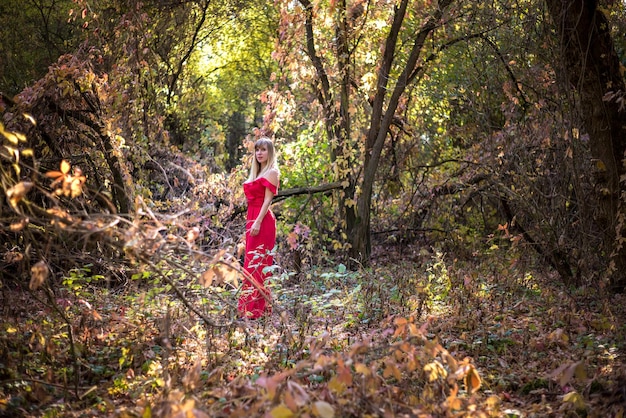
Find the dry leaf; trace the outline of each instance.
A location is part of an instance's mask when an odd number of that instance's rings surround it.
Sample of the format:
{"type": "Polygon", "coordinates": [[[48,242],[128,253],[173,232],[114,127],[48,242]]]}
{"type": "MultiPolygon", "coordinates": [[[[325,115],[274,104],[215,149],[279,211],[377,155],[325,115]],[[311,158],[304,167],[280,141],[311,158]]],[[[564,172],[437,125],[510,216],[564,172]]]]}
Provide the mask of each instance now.
{"type": "Polygon", "coordinates": [[[273,377],[266,377],[262,376],[256,380],[256,384],[266,389],[268,399],[273,399],[276,393],[278,385],[278,380],[273,377]]]}
{"type": "Polygon", "coordinates": [[[289,380],[287,383],[287,393],[291,394],[295,403],[297,407],[301,407],[309,402],[309,395],[303,387],[297,383],[293,381],[289,380]]]}
{"type": "Polygon", "coordinates": [[[42,260],[31,267],[31,277],[29,287],[33,291],[38,289],[45,281],[49,275],[49,270],[47,264],[42,260]]]}
{"type": "Polygon", "coordinates": [[[200,276],[200,283],[203,287],[207,288],[211,286],[214,278],[215,277],[215,273],[213,268],[211,268],[206,271],[200,276]]]}
{"type": "Polygon", "coordinates": [[[464,381],[465,383],[467,393],[474,393],[480,388],[481,384],[481,380],[476,369],[470,365],[468,372],[465,377],[464,381]]]}
{"type": "Polygon", "coordinates": [[[355,371],[365,376],[369,376],[371,373],[370,369],[363,363],[357,363],[355,366],[355,371]]]}
{"type": "Polygon", "coordinates": [[[424,371],[428,376],[430,383],[436,380],[440,377],[444,378],[447,376],[447,372],[441,363],[436,360],[424,366],[424,371]]]}
{"type": "Polygon", "coordinates": [[[24,229],[29,222],[29,218],[24,218],[17,222],[10,225],[10,230],[13,232],[18,232],[24,229]]]}
{"type": "Polygon", "coordinates": [[[269,412],[269,415],[273,418],[290,418],[294,416],[293,412],[286,406],[284,404],[280,404],[269,412]]]}
{"type": "Polygon", "coordinates": [[[193,391],[197,387],[200,380],[201,370],[202,372],[201,363],[196,361],[196,364],[188,370],[183,377],[182,380],[183,387],[188,391],[193,391]]]}
{"type": "Polygon", "coordinates": [[[200,231],[198,227],[193,227],[187,232],[186,241],[190,243],[194,241],[199,237],[200,233],[200,231]]]}
{"type": "Polygon", "coordinates": [[[323,401],[318,401],[314,403],[314,405],[313,412],[318,416],[322,418],[334,418],[335,414],[334,408],[328,403],[323,401]]]}
{"type": "Polygon", "coordinates": [[[346,385],[341,382],[336,375],[328,382],[328,388],[333,392],[338,395],[341,395],[346,389],[346,385]]]}
{"type": "Polygon", "coordinates": [[[586,409],[586,406],[583,398],[580,394],[575,391],[572,391],[563,396],[563,401],[565,402],[572,403],[575,407],[577,409],[586,409]]]}
{"type": "Polygon", "coordinates": [[[18,204],[29,190],[33,187],[33,183],[21,181],[6,191],[6,195],[9,201],[10,205],[14,208],[16,208],[18,204]]]}

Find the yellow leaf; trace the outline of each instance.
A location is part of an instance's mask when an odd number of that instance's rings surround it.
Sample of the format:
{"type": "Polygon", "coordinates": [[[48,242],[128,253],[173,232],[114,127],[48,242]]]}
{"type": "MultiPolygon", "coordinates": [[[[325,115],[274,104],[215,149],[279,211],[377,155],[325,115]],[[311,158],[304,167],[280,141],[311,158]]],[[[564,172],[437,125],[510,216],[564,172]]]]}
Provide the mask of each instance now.
{"type": "Polygon", "coordinates": [[[424,371],[428,376],[430,382],[437,380],[440,377],[444,378],[447,377],[447,373],[443,366],[436,360],[424,366],[424,371]]]}
{"type": "Polygon", "coordinates": [[[340,395],[345,391],[346,387],[345,383],[340,382],[337,376],[335,376],[329,381],[328,386],[328,388],[333,392],[339,395],[340,395]]]}
{"type": "Polygon", "coordinates": [[[23,113],[23,116],[34,125],[36,126],[36,124],[37,124],[35,119],[32,115],[25,113],[23,113]]]}
{"type": "Polygon", "coordinates": [[[63,174],[67,174],[69,173],[71,168],[70,163],[65,160],[62,160],[60,165],[60,169],[63,174]]]}
{"type": "Polygon", "coordinates": [[[292,411],[286,406],[282,404],[270,410],[270,416],[273,418],[290,418],[294,415],[292,411]]]}
{"type": "Polygon", "coordinates": [[[16,145],[20,142],[19,141],[16,135],[13,133],[9,131],[2,129],[1,132],[5,137],[10,142],[14,145],[16,145]]]}
{"type": "Polygon", "coordinates": [[[587,375],[585,367],[582,361],[576,363],[574,374],[577,380],[585,380],[587,377],[587,375]]]}
{"type": "Polygon", "coordinates": [[[152,418],[151,408],[150,405],[147,405],[144,410],[141,416],[143,418],[152,418]]]}
{"type": "Polygon", "coordinates": [[[370,369],[364,364],[362,363],[357,363],[355,366],[355,370],[356,372],[364,375],[365,376],[369,376],[371,373],[370,369]]]}
{"type": "Polygon", "coordinates": [[[334,418],[335,412],[334,413],[334,409],[329,403],[322,401],[318,401],[314,403],[313,408],[313,412],[318,416],[322,418],[334,418]]]}
{"type": "Polygon", "coordinates": [[[17,132],[14,133],[14,134],[17,139],[22,142],[26,142],[26,136],[24,134],[17,132]]]}
{"type": "Polygon", "coordinates": [[[583,397],[578,393],[576,391],[572,391],[565,395],[564,394],[563,401],[565,402],[572,403],[575,407],[577,409],[585,409],[586,407],[583,397]]]}

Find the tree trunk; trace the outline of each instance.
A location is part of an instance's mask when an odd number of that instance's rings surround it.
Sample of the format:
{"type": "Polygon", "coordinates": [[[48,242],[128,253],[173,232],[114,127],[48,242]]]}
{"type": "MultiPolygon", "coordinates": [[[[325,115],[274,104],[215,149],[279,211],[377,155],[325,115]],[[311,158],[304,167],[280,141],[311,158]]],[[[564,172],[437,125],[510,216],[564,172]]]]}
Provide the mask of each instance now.
{"type": "Polygon", "coordinates": [[[397,58],[396,49],[403,21],[407,12],[408,0],[403,0],[394,8],[394,19],[389,33],[387,37],[381,65],[377,76],[378,86],[374,99],[371,120],[366,142],[363,178],[360,187],[361,191],[357,203],[357,216],[354,228],[348,233],[351,240],[351,257],[363,264],[367,264],[371,253],[371,233],[370,216],[373,187],[383,147],[400,100],[410,82],[415,79],[415,72],[420,55],[427,39],[438,26],[447,8],[454,0],[441,0],[430,18],[423,25],[420,31],[416,33],[405,66],[392,89],[387,86],[393,61],[397,58]],[[391,90],[392,94],[387,98],[387,93],[391,90]],[[386,102],[387,108],[383,109],[386,102]]]}
{"type": "Polygon", "coordinates": [[[601,213],[597,221],[604,233],[605,253],[611,256],[613,265],[609,269],[613,285],[623,290],[626,283],[626,246],[619,245],[619,241],[623,236],[626,213],[621,195],[626,191],[620,179],[626,172],[623,161],[626,148],[626,112],[620,112],[619,105],[615,100],[603,100],[608,93],[625,91],[624,80],[620,72],[620,65],[610,32],[610,26],[604,14],[597,7],[597,0],[546,0],[560,39],[562,58],[562,68],[571,86],[576,92],[577,105],[582,115],[584,128],[589,136],[589,141],[592,157],[598,161],[596,177],[598,193],[595,197],[600,205],[601,213]]]}
{"type": "MultiPolygon", "coordinates": [[[[241,156],[240,145],[246,134],[246,127],[245,114],[242,112],[237,110],[232,113],[228,119],[227,124],[226,148],[228,156],[226,163],[227,172],[231,170],[239,163],[241,156]]],[[[244,102],[247,98],[243,98],[244,102]]]]}

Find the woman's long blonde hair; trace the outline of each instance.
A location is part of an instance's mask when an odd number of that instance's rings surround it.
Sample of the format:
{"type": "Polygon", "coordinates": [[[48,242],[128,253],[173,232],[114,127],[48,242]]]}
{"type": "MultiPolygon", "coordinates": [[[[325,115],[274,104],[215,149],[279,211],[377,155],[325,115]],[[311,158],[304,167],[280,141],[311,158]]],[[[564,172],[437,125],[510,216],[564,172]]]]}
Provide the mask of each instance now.
{"type": "Polygon", "coordinates": [[[255,142],[254,147],[255,152],[261,146],[265,145],[268,150],[268,162],[264,169],[261,172],[261,167],[260,163],[256,160],[255,153],[252,156],[252,160],[249,177],[247,181],[252,181],[266,172],[272,169],[279,171],[277,160],[277,155],[273,142],[270,138],[266,137],[261,137],[255,142]]]}

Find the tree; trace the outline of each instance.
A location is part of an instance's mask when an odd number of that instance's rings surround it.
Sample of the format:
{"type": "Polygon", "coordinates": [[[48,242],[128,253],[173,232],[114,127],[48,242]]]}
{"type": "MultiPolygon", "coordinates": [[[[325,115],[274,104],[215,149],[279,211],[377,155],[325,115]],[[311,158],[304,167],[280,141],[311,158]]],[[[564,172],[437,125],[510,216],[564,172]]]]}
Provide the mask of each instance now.
{"type": "MultiPolygon", "coordinates": [[[[447,15],[453,0],[443,0],[436,3],[404,0],[396,3],[391,9],[385,3],[357,1],[317,2],[301,0],[302,9],[297,12],[291,4],[283,5],[283,25],[285,33],[297,23],[306,41],[302,48],[314,70],[312,84],[322,112],[333,165],[334,180],[343,183],[343,194],[340,203],[345,233],[351,244],[350,256],[361,263],[367,262],[371,251],[370,222],[371,199],[382,152],[394,124],[401,124],[402,116],[396,113],[406,98],[407,88],[423,74],[428,57],[426,49],[435,51],[439,46],[427,45],[427,40],[451,18],[447,15]],[[323,25],[332,21],[330,27],[323,25]]],[[[283,48],[290,49],[294,40],[284,40],[283,48]]]]}
{"type": "Polygon", "coordinates": [[[58,57],[75,49],[81,39],[81,33],[77,24],[68,22],[70,11],[74,5],[71,0],[30,0],[28,1],[3,1],[0,5],[0,58],[0,91],[10,96],[14,95],[46,73],[48,66],[56,61],[58,57]]]}
{"type": "Polygon", "coordinates": [[[582,127],[589,136],[589,142],[592,155],[597,162],[594,175],[597,186],[594,198],[599,202],[601,212],[597,219],[604,236],[604,249],[612,264],[609,272],[613,277],[613,284],[622,290],[626,285],[626,248],[623,244],[626,218],[626,186],[624,179],[626,168],[624,161],[626,146],[626,114],[623,103],[626,87],[610,30],[608,19],[595,0],[546,0],[561,47],[562,61],[558,68],[564,75],[575,95],[573,99],[582,116],[582,127]]]}

